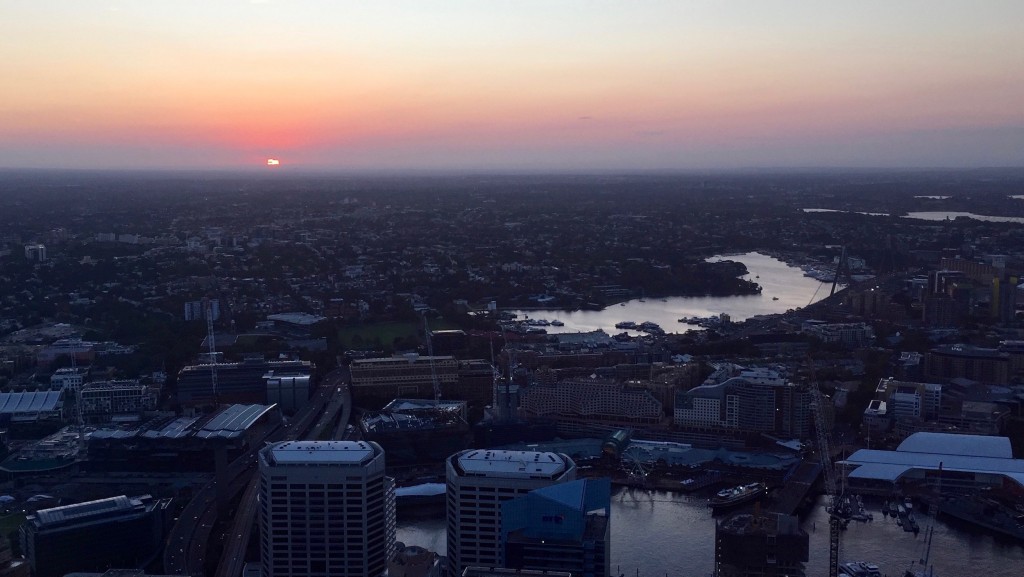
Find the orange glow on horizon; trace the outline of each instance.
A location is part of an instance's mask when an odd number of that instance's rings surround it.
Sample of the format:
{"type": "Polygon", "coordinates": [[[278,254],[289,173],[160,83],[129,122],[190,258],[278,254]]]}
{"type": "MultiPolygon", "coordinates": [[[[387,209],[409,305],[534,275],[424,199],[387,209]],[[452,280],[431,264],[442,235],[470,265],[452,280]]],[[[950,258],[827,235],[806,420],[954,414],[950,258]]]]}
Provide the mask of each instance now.
{"type": "Polygon", "coordinates": [[[916,3],[796,3],[780,9],[755,0],[720,3],[611,3],[600,10],[585,10],[577,3],[446,3],[445,10],[415,2],[359,3],[206,2],[182,0],[170,8],[162,3],[122,3],[110,12],[72,1],[60,11],[35,2],[12,2],[0,47],[19,56],[0,60],[0,166],[231,166],[285,170],[356,163],[390,169],[411,166],[495,166],[513,163],[576,167],[625,165],[673,167],[755,165],[962,165],[968,156],[981,164],[1021,164],[1024,155],[1024,64],[1018,2],[980,11],[966,3],[930,3],[925,19],[916,3]]]}

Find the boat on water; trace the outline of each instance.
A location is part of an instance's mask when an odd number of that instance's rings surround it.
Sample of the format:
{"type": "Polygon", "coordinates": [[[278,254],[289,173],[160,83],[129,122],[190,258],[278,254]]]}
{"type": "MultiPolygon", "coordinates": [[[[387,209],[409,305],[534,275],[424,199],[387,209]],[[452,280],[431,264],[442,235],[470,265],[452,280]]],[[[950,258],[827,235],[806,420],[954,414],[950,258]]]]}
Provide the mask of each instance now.
{"type": "Polygon", "coordinates": [[[912,532],[918,534],[920,529],[919,525],[914,517],[913,513],[908,513],[905,518],[902,519],[902,523],[900,523],[905,532],[912,532]]]}
{"type": "Polygon", "coordinates": [[[663,334],[663,329],[656,323],[650,321],[646,321],[637,326],[638,330],[646,332],[653,334],[663,334]]]}
{"type": "Polygon", "coordinates": [[[991,498],[980,497],[952,497],[944,499],[938,506],[939,514],[944,514],[1009,537],[1024,541],[1024,515],[991,498]]]}
{"type": "Polygon", "coordinates": [[[896,501],[892,501],[890,502],[889,503],[889,515],[895,517],[898,515],[898,504],[896,501]]]}
{"type": "Polygon", "coordinates": [[[715,328],[722,324],[722,319],[720,315],[714,315],[703,317],[698,316],[688,317],[682,317],[678,319],[678,322],[696,325],[705,328],[715,328]]]}
{"type": "Polygon", "coordinates": [[[840,564],[839,571],[839,575],[849,577],[882,577],[880,569],[877,565],[871,563],[861,562],[848,562],[840,564]]]}
{"type": "Polygon", "coordinates": [[[765,495],[767,491],[766,485],[762,481],[721,490],[709,500],[709,506],[716,509],[725,509],[745,504],[765,495]]]}

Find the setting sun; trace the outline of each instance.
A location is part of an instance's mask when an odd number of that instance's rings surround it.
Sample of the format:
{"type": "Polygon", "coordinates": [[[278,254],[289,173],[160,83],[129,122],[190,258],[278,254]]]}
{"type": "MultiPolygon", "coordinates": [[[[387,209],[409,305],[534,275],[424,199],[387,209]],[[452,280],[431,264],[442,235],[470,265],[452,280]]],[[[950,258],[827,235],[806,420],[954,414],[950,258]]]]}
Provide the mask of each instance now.
{"type": "Polygon", "coordinates": [[[277,159],[272,158],[268,158],[266,162],[267,166],[276,166],[280,165],[280,161],[277,159]]]}

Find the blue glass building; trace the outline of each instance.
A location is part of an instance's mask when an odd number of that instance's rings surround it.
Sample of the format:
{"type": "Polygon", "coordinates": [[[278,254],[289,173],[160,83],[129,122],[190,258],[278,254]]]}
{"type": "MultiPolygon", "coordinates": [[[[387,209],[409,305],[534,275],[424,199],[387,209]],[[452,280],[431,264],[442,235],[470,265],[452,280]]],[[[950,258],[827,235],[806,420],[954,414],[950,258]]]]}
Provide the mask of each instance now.
{"type": "Polygon", "coordinates": [[[506,568],[571,572],[576,577],[606,577],[610,571],[610,479],[583,479],[536,489],[524,495],[502,503],[501,523],[502,539],[505,545],[505,564],[506,568]]]}

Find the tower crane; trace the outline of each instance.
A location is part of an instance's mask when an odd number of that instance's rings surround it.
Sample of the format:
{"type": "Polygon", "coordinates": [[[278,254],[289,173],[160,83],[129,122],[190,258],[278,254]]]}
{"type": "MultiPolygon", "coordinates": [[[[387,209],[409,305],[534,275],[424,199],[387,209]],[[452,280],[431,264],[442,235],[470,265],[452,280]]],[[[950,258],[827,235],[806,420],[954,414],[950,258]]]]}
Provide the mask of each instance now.
{"type": "Polygon", "coordinates": [[[435,365],[431,334],[427,321],[426,314],[422,314],[423,325],[431,374],[431,380],[434,394],[435,406],[439,403],[441,395],[440,383],[437,377],[435,365]]]}
{"type": "Polygon", "coordinates": [[[826,491],[829,501],[829,577],[838,577],[841,525],[838,511],[843,497],[837,489],[835,470],[831,458],[831,444],[826,424],[826,420],[824,396],[821,392],[813,367],[813,360],[810,365],[811,390],[818,454],[824,477],[826,491]]]}
{"type": "Polygon", "coordinates": [[[216,351],[213,318],[213,307],[212,302],[208,297],[204,301],[204,315],[206,319],[208,335],[207,334],[208,346],[208,362],[210,366],[212,392],[215,404],[217,404],[218,398],[218,384],[216,364],[216,351]]]}
{"type": "MultiPolygon", "coordinates": [[[[84,451],[85,447],[84,420],[82,404],[82,390],[84,384],[78,384],[74,387],[75,397],[75,402],[77,433],[77,438],[78,448],[80,452],[84,451]]],[[[70,356],[71,366],[75,376],[72,382],[77,383],[78,366],[77,363],[77,353],[73,350],[70,356]]]]}

